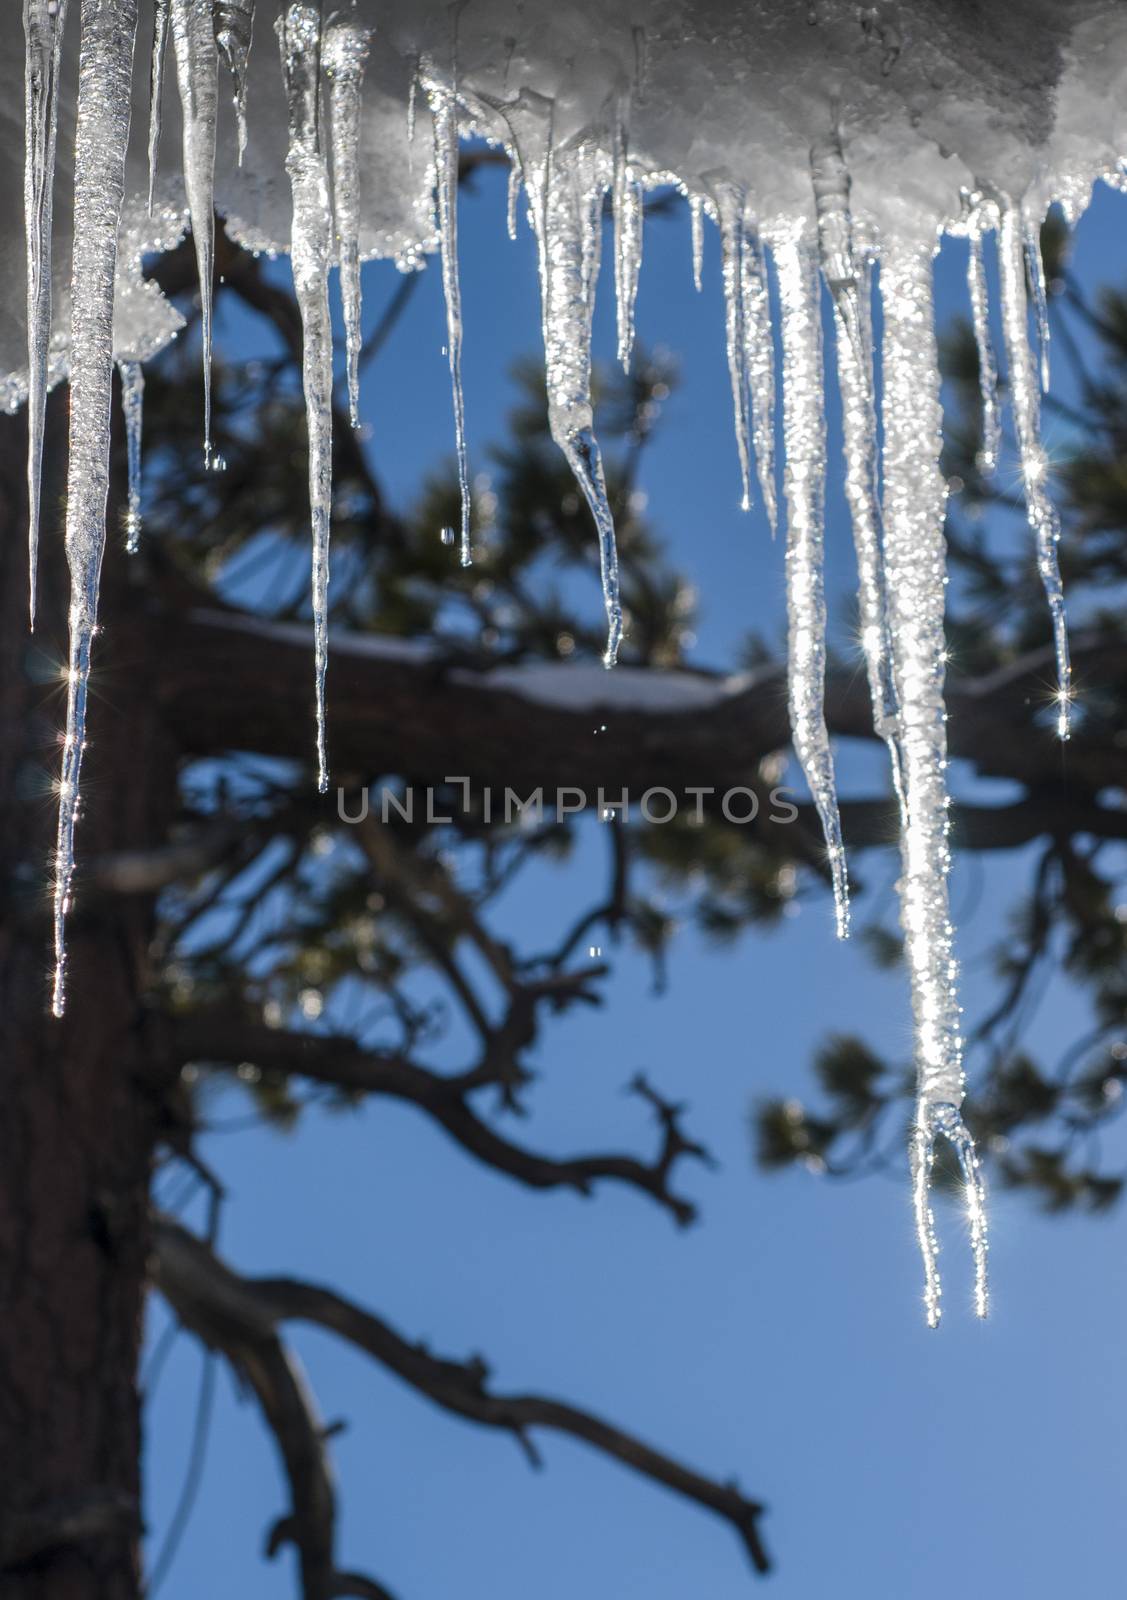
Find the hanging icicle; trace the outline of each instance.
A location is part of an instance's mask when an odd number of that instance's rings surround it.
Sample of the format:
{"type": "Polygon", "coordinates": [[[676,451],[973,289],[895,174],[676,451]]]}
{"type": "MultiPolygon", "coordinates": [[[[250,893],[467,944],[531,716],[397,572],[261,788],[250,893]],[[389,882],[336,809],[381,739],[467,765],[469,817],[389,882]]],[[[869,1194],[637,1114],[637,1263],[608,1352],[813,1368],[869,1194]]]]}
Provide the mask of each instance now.
{"type": "Polygon", "coordinates": [[[689,196],[693,283],[697,294],[702,291],[703,255],[704,249],[704,201],[702,196],[695,194],[689,196]]]}
{"type": "Polygon", "coordinates": [[[936,1141],[941,1134],[951,1145],[962,1172],[975,1268],[975,1310],[980,1317],[988,1313],[987,1242],[983,1185],[975,1148],[960,1116],[964,1086],[957,972],[948,902],[949,840],[946,721],[944,708],[946,549],[944,533],[946,486],[939,467],[942,442],[939,369],[933,319],[930,246],[890,245],[882,259],[881,295],[884,318],[884,531],[895,679],[899,698],[902,769],[906,815],[901,842],[900,914],[912,994],[918,1086],[917,1112],[911,1147],[913,1194],[917,1234],[925,1269],[925,1309],[929,1326],[937,1326],[941,1313],[936,1231],[930,1201],[930,1177],[936,1141]]]}
{"type": "Polygon", "coordinates": [[[630,162],[629,151],[629,104],[619,97],[614,118],[612,203],[614,227],[615,275],[617,329],[617,357],[625,372],[630,368],[635,338],[635,308],[643,251],[644,206],[642,188],[630,162]]]}
{"type": "Polygon", "coordinates": [[[29,623],[35,627],[42,460],[52,314],[52,226],[60,61],[67,0],[24,0],[23,18],[25,38],[25,148],[24,195],[27,289],[28,413],[27,481],[29,517],[29,623]]]}
{"type": "Polygon", "coordinates": [[[321,34],[319,6],[295,2],[276,21],[289,114],[289,145],[285,164],[292,190],[291,262],[303,331],[302,371],[309,449],[308,477],[312,528],[312,604],[314,625],[318,787],[323,794],[329,783],[325,702],[328,653],[328,599],[330,531],[332,496],[332,341],[328,288],[332,249],[332,219],[326,163],[320,146],[317,117],[321,34]]]}
{"type": "Polygon", "coordinates": [[[877,483],[877,426],[870,317],[870,267],[855,251],[850,203],[850,180],[837,131],[810,151],[821,267],[834,305],[835,344],[842,409],[846,496],[850,511],[859,578],[860,629],[876,729],[889,748],[894,786],[903,805],[898,738],[898,707],[891,665],[891,639],[877,483]]]}
{"type": "Polygon", "coordinates": [[[142,365],[138,360],[119,359],[117,363],[120,383],[122,412],[126,430],[127,468],[126,550],[132,555],[138,550],[142,526],[141,509],[141,461],[144,379],[142,365]]]}
{"type": "Polygon", "coordinates": [[[591,398],[591,336],[601,232],[592,219],[601,216],[603,197],[614,179],[596,145],[586,142],[556,150],[552,135],[554,110],[552,103],[527,91],[503,109],[519,156],[538,253],[549,421],[552,438],[563,452],[592,513],[598,533],[601,575],[608,631],[604,665],[614,666],[624,630],[614,523],[607,496],[601,454],[594,431],[591,398]]]}
{"type": "Polygon", "coordinates": [[[1003,200],[998,238],[999,248],[1002,314],[1012,407],[1023,476],[1028,520],[1035,539],[1037,566],[1049,605],[1054,640],[1058,681],[1058,735],[1063,740],[1069,737],[1071,701],[1071,671],[1067,626],[1058,555],[1061,525],[1047,490],[1048,463],[1040,438],[1040,400],[1027,331],[1027,300],[1025,282],[1025,255],[1020,208],[1003,200]]]}
{"type": "Polygon", "coordinates": [[[977,464],[984,475],[992,475],[997,469],[1001,440],[1001,410],[999,401],[997,367],[989,325],[989,299],[983,254],[984,220],[981,200],[971,214],[969,221],[969,239],[968,284],[978,361],[981,402],[982,443],[977,464]]]}
{"type": "Polygon", "coordinates": [[[253,31],[255,0],[214,0],[213,22],[216,44],[224,59],[233,81],[237,136],[237,165],[242,166],[247,144],[247,118],[246,114],[247,70],[253,31]]]}
{"type": "Polygon", "coordinates": [[[774,472],[775,397],[774,346],[765,262],[756,227],[749,217],[745,201],[743,216],[743,243],[740,257],[743,337],[745,342],[744,366],[749,392],[757,477],[765,511],[773,536],[776,528],[777,513],[774,472]]]}
{"type": "Polygon", "coordinates": [[[70,575],[69,644],[66,721],[60,781],[54,893],[54,978],[52,1008],[56,1017],[63,1015],[66,971],[65,924],[72,890],[91,651],[95,631],[107,507],[112,399],[114,279],[131,108],[131,80],[137,19],[137,0],[82,0],[77,117],[75,135],[75,182],[71,293],[70,411],[65,546],[70,575]]]}
{"type": "Polygon", "coordinates": [[[516,152],[511,147],[506,150],[509,166],[507,180],[507,196],[506,213],[507,231],[510,241],[515,242],[518,235],[517,219],[519,198],[522,184],[519,162],[516,152]]]}
{"type": "Polygon", "coordinates": [[[183,173],[196,256],[200,291],[202,350],[204,389],[204,463],[207,468],[219,469],[222,460],[212,454],[211,423],[212,316],[215,238],[214,213],[214,176],[217,116],[217,50],[212,22],[211,0],[171,0],[171,26],[183,125],[183,173]]]}
{"type": "Polygon", "coordinates": [[[745,327],[746,306],[743,291],[744,272],[743,261],[745,234],[743,223],[743,193],[730,184],[720,183],[715,186],[715,199],[720,235],[727,361],[733,401],[734,423],[742,486],[741,509],[750,510],[750,399],[746,362],[748,342],[745,327]]]}
{"type": "Polygon", "coordinates": [[[786,575],[788,622],[788,697],[794,747],[821,821],[833,886],[838,937],[847,938],[849,926],[848,888],[831,750],[824,711],[826,609],[823,577],[824,542],[823,518],[826,464],[821,323],[816,262],[798,229],[774,244],[782,318],[784,436],[786,449],[785,490],[787,509],[786,575]]]}
{"type": "Polygon", "coordinates": [[[333,199],[346,339],[347,376],[351,425],[359,428],[359,363],[361,343],[361,281],[359,251],[359,148],[362,81],[366,64],[371,31],[350,20],[334,22],[326,31],[323,52],[323,65],[330,84],[330,101],[332,132],[333,199]]]}
{"type": "Polygon", "coordinates": [[[462,344],[462,324],[457,232],[458,128],[456,92],[443,86],[427,67],[422,78],[433,121],[438,222],[447,326],[447,351],[450,371],[455,427],[455,440],[461,507],[461,565],[467,568],[471,563],[471,503],[469,485],[461,364],[462,344]]]}
{"type": "Polygon", "coordinates": [[[153,215],[155,186],[157,173],[159,147],[162,125],[162,94],[169,16],[169,0],[154,0],[153,9],[154,22],[151,52],[148,145],[148,214],[153,215]]]}
{"type": "Polygon", "coordinates": [[[1047,292],[1040,241],[1040,228],[1035,217],[1024,215],[1023,220],[1023,241],[1028,278],[1031,286],[1039,360],[1040,384],[1043,392],[1047,392],[1050,386],[1050,331],[1048,315],[1047,292]]]}

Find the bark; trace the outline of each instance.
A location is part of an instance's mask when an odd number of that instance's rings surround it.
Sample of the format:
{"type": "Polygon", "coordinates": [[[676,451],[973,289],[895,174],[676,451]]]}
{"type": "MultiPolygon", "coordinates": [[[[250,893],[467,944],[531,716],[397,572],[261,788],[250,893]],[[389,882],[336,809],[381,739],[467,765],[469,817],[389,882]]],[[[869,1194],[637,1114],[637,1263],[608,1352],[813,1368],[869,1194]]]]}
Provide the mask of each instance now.
{"type": "MultiPolygon", "coordinates": [[[[57,773],[67,601],[58,480],[46,482],[38,628],[28,635],[24,419],[0,422],[0,1600],[129,1600],[139,1592],[139,1413],[136,1375],[148,1251],[147,1196],[158,1110],[151,1081],[145,1088],[148,1025],[142,1003],[153,902],[139,896],[100,901],[83,917],[81,879],[70,929],[69,1007],[62,1023],[49,1016],[49,955],[44,907],[54,833],[53,779],[57,773]]],[[[144,666],[155,641],[132,598],[120,540],[112,532],[105,571],[105,634],[98,639],[84,783],[87,804],[79,834],[82,852],[118,852],[164,836],[173,800],[174,763],[147,701],[144,666]]],[[[65,463],[65,395],[50,404],[48,462],[65,463]]]]}

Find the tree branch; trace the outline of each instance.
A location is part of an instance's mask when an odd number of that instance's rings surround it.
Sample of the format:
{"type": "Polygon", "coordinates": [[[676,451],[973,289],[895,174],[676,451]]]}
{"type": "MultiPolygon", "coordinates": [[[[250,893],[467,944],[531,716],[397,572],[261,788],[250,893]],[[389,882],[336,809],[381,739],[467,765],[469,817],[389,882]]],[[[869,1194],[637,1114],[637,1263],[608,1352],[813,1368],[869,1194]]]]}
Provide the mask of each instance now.
{"type": "MultiPolygon", "coordinates": [[[[578,786],[594,801],[597,788],[636,795],[661,784],[681,793],[692,785],[711,784],[717,793],[703,805],[715,815],[725,789],[760,785],[759,762],[789,743],[784,667],[774,664],[734,677],[623,666],[608,674],[596,665],[540,662],[493,668],[456,661],[435,644],[337,632],[333,639],[329,692],[329,744],[338,781],[346,785],[391,772],[425,784],[464,774],[476,785],[508,786],[521,793],[578,786]]],[[[312,712],[311,631],[303,625],[274,623],[227,611],[203,608],[166,618],[157,690],[167,722],[186,753],[203,755],[225,747],[308,761],[312,712]],[[294,709],[308,707],[309,723],[294,709]]],[[[1051,701],[1052,651],[1046,646],[980,679],[950,678],[948,697],[950,751],[985,777],[1011,778],[1032,788],[1059,791],[1064,778],[1087,796],[1123,781],[1106,739],[1086,736],[1082,723],[1064,751],[1045,720],[1051,701]]],[[[832,735],[874,739],[865,675],[836,669],[827,680],[827,720],[832,735]]],[[[1090,632],[1073,638],[1076,682],[1108,687],[1127,675],[1127,639],[1090,632]]]]}
{"type": "MultiPolygon", "coordinates": [[[[249,1279],[235,1274],[203,1242],[169,1219],[160,1218],[154,1228],[158,1284],[179,1317],[244,1371],[248,1357],[259,1353],[248,1374],[272,1426],[285,1430],[279,1441],[289,1472],[294,1380],[289,1367],[278,1368],[278,1323],[303,1320],[328,1330],[363,1351],[443,1409],[480,1424],[510,1433],[527,1452],[529,1429],[549,1428],[578,1439],[722,1517],[737,1533],[756,1571],[766,1572],[770,1566],[758,1527],[764,1507],[744,1496],[734,1484],[722,1484],[701,1475],[604,1420],[567,1403],[536,1395],[498,1395],[490,1391],[488,1368],[477,1358],[462,1363],[433,1356],[423,1346],[410,1344],[388,1324],[326,1288],[290,1279],[249,1279]],[[275,1351],[270,1372],[265,1372],[261,1352],[275,1351]],[[280,1406],[272,1387],[275,1381],[290,1401],[280,1406]]],[[[308,1486],[319,1508],[313,1522],[303,1497],[295,1492],[293,1538],[308,1537],[326,1566],[325,1528],[331,1533],[332,1503],[327,1477],[315,1476],[308,1486]]],[[[307,1398],[297,1425],[306,1449],[315,1435],[320,1443],[318,1458],[324,1466],[323,1440],[311,1424],[311,1403],[307,1398]]],[[[306,1589],[306,1600],[328,1592],[306,1589]]]]}
{"type": "Polygon", "coordinates": [[[202,1063],[233,1066],[249,1060],[268,1073],[300,1076],[353,1092],[384,1095],[415,1105],[433,1118],[463,1148],[485,1164],[535,1189],[569,1188],[588,1197],[597,1182],[616,1181],[654,1197],[681,1226],[695,1220],[696,1206],[669,1188],[675,1162],[684,1155],[706,1161],[706,1151],[681,1133],[678,1114],[661,1116],[663,1135],[657,1158],[649,1164],[629,1155],[613,1153],[561,1158],[538,1154],[505,1138],[479,1117],[469,1100],[470,1092],[496,1079],[449,1078],[395,1053],[362,1050],[351,1037],[317,1035],[268,1027],[233,1009],[215,1009],[189,1013],[170,1020],[170,1042],[177,1064],[202,1063]]]}

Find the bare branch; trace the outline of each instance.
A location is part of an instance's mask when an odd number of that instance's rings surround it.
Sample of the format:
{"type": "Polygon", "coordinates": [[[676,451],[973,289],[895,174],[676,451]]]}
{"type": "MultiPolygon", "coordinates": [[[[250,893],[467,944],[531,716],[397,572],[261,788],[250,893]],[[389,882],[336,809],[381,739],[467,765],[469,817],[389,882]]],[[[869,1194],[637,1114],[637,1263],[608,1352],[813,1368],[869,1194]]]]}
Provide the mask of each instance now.
{"type": "MultiPolygon", "coordinates": [[[[597,1416],[566,1403],[538,1395],[500,1395],[490,1391],[488,1369],[479,1358],[461,1362],[438,1358],[418,1344],[411,1344],[385,1322],[328,1289],[287,1278],[251,1279],[239,1276],[219,1260],[205,1244],[168,1219],[158,1219],[154,1230],[159,1286],[182,1319],[220,1349],[227,1339],[232,1360],[244,1364],[247,1348],[280,1347],[276,1325],[289,1320],[307,1321],[334,1333],[367,1354],[443,1409],[488,1427],[508,1432],[523,1446],[531,1429],[548,1428],[578,1439],[720,1516],[736,1531],[756,1571],[766,1572],[770,1566],[758,1526],[764,1508],[734,1487],[703,1476],[597,1416]]],[[[304,1515],[304,1502],[295,1493],[295,1515],[304,1515]]],[[[307,1440],[310,1431],[308,1403],[303,1428],[307,1440]]]]}
{"type": "Polygon", "coordinates": [[[649,1164],[631,1155],[613,1153],[561,1158],[538,1154],[503,1137],[479,1117],[467,1098],[474,1089],[497,1081],[496,1073],[449,1078],[395,1053],[363,1050],[349,1036],[328,1036],[271,1028],[234,1009],[214,1009],[170,1019],[171,1046],[178,1064],[199,1063],[229,1065],[252,1061],[265,1072],[304,1077],[354,1092],[386,1095],[417,1106],[437,1121],[456,1142],[483,1163],[536,1189],[569,1188],[587,1196],[598,1181],[619,1181],[652,1196],[683,1226],[695,1219],[696,1207],[669,1187],[673,1166],[681,1155],[703,1157],[701,1148],[677,1134],[674,1144],[667,1125],[659,1156],[649,1164]]]}

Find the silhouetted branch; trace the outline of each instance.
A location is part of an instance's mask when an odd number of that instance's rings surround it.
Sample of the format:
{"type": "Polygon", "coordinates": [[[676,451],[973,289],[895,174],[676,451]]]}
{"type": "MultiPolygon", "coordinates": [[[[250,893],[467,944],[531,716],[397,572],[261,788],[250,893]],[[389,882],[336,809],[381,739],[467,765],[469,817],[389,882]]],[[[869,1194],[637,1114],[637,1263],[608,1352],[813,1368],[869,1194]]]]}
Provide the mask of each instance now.
{"type": "MultiPolygon", "coordinates": [[[[408,1343],[387,1323],[326,1288],[287,1278],[243,1278],[224,1265],[201,1240],[166,1218],[154,1226],[158,1284],[181,1319],[245,1370],[249,1352],[271,1351],[275,1368],[284,1352],[276,1328],[287,1320],[303,1320],[331,1332],[363,1351],[443,1409],[483,1425],[508,1432],[527,1451],[529,1430],[545,1427],[572,1436],[720,1516],[736,1531],[756,1571],[767,1572],[769,1563],[758,1527],[764,1509],[733,1486],[704,1477],[599,1417],[563,1402],[537,1395],[500,1395],[490,1391],[488,1367],[478,1357],[462,1362],[437,1358],[421,1345],[408,1343]]],[[[307,1527],[306,1499],[295,1492],[293,1522],[284,1535],[300,1541],[304,1537],[319,1550],[322,1570],[330,1563],[332,1498],[326,1477],[313,1486],[322,1498],[317,1524],[307,1527]]],[[[248,1374],[261,1399],[275,1376],[290,1403],[282,1407],[268,1391],[270,1425],[293,1429],[293,1370],[288,1365],[265,1377],[248,1374]]],[[[316,1440],[318,1462],[325,1471],[323,1440],[312,1419],[312,1402],[307,1399],[298,1420],[305,1450],[316,1440]]],[[[332,1591],[306,1589],[306,1600],[332,1591]]],[[[293,1445],[279,1440],[285,1458],[293,1445]]]]}

